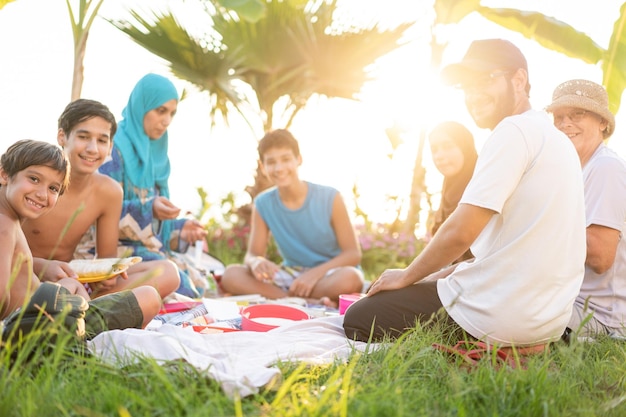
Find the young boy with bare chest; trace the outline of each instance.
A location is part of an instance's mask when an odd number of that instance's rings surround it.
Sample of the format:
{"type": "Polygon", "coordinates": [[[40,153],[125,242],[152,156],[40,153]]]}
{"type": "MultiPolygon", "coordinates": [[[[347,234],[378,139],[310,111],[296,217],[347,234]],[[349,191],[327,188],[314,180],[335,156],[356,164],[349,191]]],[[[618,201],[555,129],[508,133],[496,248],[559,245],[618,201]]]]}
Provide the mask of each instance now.
{"type": "MultiPolygon", "coordinates": [[[[77,278],[76,274],[69,265],[82,238],[92,225],[96,225],[96,258],[115,258],[124,254],[117,254],[118,227],[122,208],[123,191],[119,184],[107,176],[96,172],[111,151],[117,126],[115,118],[106,106],[94,100],[79,99],[69,104],[59,118],[57,140],[70,160],[71,168],[70,185],[55,208],[45,215],[38,218],[25,220],[22,226],[34,257],[34,271],[45,281],[55,281],[66,277],[77,278]]],[[[105,281],[90,284],[93,296],[98,296],[143,284],[154,286],[163,298],[178,288],[180,278],[176,266],[167,260],[144,262],[131,266],[127,272],[105,281]]]]}
{"type": "MultiPolygon", "coordinates": [[[[0,249],[5,256],[0,257],[0,319],[4,319],[12,312],[21,307],[41,283],[33,271],[33,258],[21,226],[22,222],[35,219],[51,211],[68,186],[70,171],[70,164],[60,147],[47,143],[31,140],[21,140],[10,146],[0,159],[0,249]]],[[[144,286],[114,294],[91,301],[85,319],[87,337],[108,329],[138,328],[145,327],[159,311],[161,299],[155,289],[149,286],[144,286]]],[[[65,277],[57,281],[72,293],[80,295],[89,300],[90,298],[83,286],[74,278],[65,277]]]]}

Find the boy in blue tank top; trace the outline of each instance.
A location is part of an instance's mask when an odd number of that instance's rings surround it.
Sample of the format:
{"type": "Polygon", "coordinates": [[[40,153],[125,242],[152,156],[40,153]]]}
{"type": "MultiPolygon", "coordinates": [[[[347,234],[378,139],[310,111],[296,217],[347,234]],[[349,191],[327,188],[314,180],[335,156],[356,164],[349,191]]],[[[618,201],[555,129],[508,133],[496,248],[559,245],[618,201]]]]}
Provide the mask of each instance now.
{"type": "Polygon", "coordinates": [[[221,283],[225,291],[234,295],[249,294],[259,294],[271,300],[290,296],[303,298],[330,306],[336,306],[340,294],[361,292],[363,285],[363,274],[358,266],[361,260],[361,251],[345,205],[339,192],[334,188],[301,180],[298,174],[298,169],[302,162],[298,142],[288,130],[278,129],[267,133],[259,143],[258,150],[263,172],[274,183],[273,187],[261,193],[255,198],[252,210],[251,230],[244,264],[228,265],[222,277],[221,283]],[[283,262],[279,265],[265,258],[270,235],[274,238],[283,262]]]}

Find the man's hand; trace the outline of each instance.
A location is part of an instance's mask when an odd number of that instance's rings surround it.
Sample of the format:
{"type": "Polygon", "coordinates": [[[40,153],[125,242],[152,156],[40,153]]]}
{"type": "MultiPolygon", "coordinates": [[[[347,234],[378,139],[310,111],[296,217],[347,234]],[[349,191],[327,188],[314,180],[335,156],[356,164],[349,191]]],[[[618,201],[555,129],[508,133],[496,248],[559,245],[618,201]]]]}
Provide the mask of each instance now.
{"type": "Polygon", "coordinates": [[[380,276],[371,286],[367,294],[368,296],[372,296],[378,292],[398,289],[406,287],[414,283],[409,278],[406,269],[386,269],[380,276]]]}

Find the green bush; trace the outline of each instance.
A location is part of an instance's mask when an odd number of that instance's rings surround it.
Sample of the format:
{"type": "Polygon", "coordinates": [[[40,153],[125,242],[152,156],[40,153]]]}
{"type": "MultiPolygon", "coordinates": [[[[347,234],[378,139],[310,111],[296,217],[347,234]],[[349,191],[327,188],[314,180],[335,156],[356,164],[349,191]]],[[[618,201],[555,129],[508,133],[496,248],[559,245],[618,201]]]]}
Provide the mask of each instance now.
{"type": "MultiPolygon", "coordinates": [[[[209,253],[220,260],[226,265],[243,262],[247,247],[250,231],[249,221],[240,214],[240,210],[236,207],[234,194],[230,193],[220,201],[218,214],[209,215],[212,206],[207,200],[207,195],[202,188],[198,188],[198,192],[203,202],[202,207],[198,216],[203,222],[208,233],[206,239],[209,253]]],[[[266,257],[279,264],[281,259],[274,241],[270,237],[266,257]]]]}
{"type": "Polygon", "coordinates": [[[365,273],[366,279],[373,280],[379,276],[385,269],[394,268],[403,268],[409,265],[414,258],[423,248],[424,242],[418,239],[412,234],[393,231],[390,225],[379,223],[375,223],[368,226],[364,225],[357,225],[356,228],[360,245],[362,250],[362,258],[361,265],[365,273]]]}
{"type": "MultiPolygon", "coordinates": [[[[357,211],[354,215],[365,220],[363,225],[358,223],[355,227],[362,252],[361,266],[367,279],[372,280],[378,277],[386,268],[405,268],[423,248],[424,242],[416,238],[414,234],[397,231],[401,222],[397,220],[391,224],[373,223],[364,213],[357,211]]],[[[198,191],[203,202],[199,218],[207,218],[204,222],[208,231],[207,242],[209,253],[222,261],[225,265],[243,262],[250,232],[250,224],[240,213],[235,204],[235,199],[232,193],[223,198],[220,202],[218,215],[207,216],[212,207],[207,201],[205,192],[200,187],[198,191]]],[[[274,241],[271,239],[268,248],[267,258],[277,263],[281,263],[281,258],[274,241]]]]}
{"type": "MultiPolygon", "coordinates": [[[[375,224],[369,227],[361,225],[356,226],[357,235],[362,251],[362,257],[361,266],[367,280],[373,280],[387,268],[405,268],[423,248],[424,242],[418,239],[414,235],[391,231],[389,226],[384,224],[375,224]]],[[[208,229],[209,233],[207,238],[209,253],[218,258],[227,265],[233,263],[242,263],[245,254],[250,230],[249,226],[240,224],[225,226],[215,224],[208,229]]],[[[268,258],[280,264],[281,259],[273,239],[268,248],[268,258]]]]}

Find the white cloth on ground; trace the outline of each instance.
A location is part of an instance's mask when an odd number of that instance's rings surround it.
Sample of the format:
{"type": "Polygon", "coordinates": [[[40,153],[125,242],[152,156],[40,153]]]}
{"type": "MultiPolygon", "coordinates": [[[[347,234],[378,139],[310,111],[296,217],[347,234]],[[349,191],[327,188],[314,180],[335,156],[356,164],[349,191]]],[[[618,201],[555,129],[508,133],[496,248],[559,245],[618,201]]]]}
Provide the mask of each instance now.
{"type": "Polygon", "coordinates": [[[280,362],[303,362],[320,365],[332,363],[336,360],[347,360],[354,351],[367,352],[377,348],[381,345],[352,341],[346,338],[342,325],[344,316],[333,316],[295,322],[266,332],[243,331],[214,334],[200,334],[188,328],[166,324],[155,330],[126,329],[103,332],[89,342],[91,352],[109,363],[123,366],[134,362],[138,356],[150,357],[158,361],[184,360],[196,368],[207,372],[209,376],[220,384],[226,395],[244,397],[258,392],[261,387],[269,386],[280,380],[280,371],[276,365],[280,362]]]}

